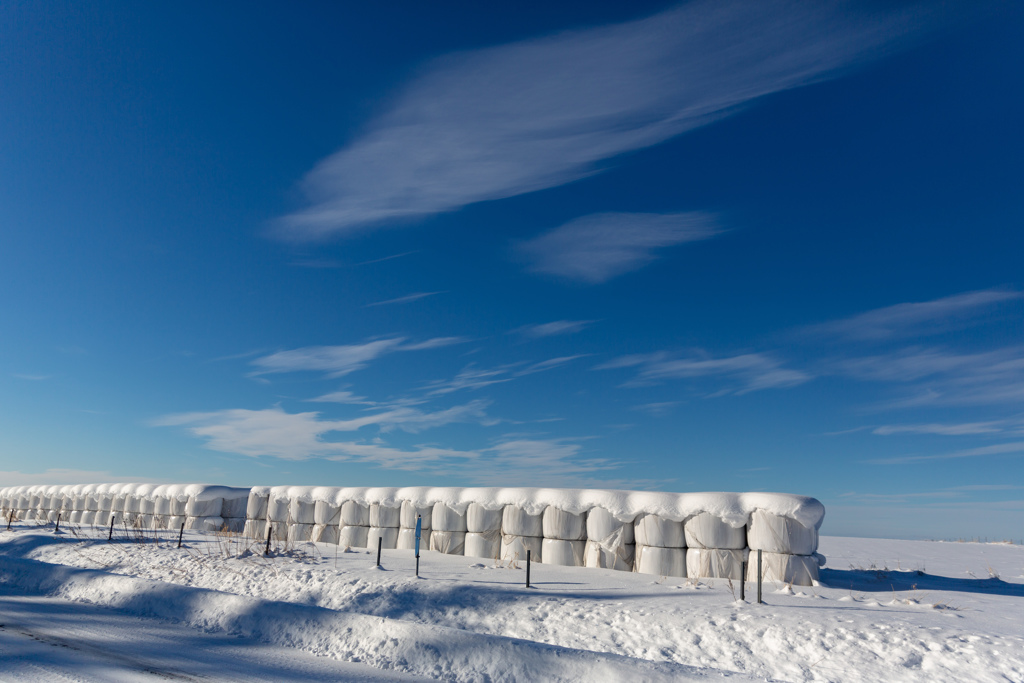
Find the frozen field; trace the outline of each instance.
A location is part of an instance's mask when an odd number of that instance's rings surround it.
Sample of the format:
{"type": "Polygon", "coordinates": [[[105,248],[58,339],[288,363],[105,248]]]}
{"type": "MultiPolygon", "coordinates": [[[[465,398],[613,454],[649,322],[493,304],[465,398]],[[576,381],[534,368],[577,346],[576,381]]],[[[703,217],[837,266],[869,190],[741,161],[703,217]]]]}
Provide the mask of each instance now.
{"type": "Polygon", "coordinates": [[[802,588],[765,584],[765,605],[753,605],[754,584],[747,584],[747,603],[738,602],[739,586],[723,580],[685,580],[611,571],[533,565],[533,589],[524,589],[524,567],[495,567],[489,562],[425,551],[417,580],[411,551],[384,551],[381,570],[367,550],[347,552],[332,545],[299,544],[262,557],[262,546],[236,538],[190,533],[179,550],[170,532],[146,532],[144,542],[121,534],[109,544],[106,529],[80,529],[63,534],[19,525],[0,536],[0,681],[181,680],[645,680],[1024,681],[1024,549],[1020,546],[822,537],[820,550],[828,559],[820,587],[802,588]]]}

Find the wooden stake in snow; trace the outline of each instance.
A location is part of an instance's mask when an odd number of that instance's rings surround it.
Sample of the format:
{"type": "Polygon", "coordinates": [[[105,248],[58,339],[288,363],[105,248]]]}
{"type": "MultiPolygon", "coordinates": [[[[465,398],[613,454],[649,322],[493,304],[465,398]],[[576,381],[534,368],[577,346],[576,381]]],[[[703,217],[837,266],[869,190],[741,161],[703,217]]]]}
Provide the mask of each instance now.
{"type": "Polygon", "coordinates": [[[530,580],[531,550],[527,548],[526,565],[526,587],[530,589],[530,580]]]}
{"type": "Polygon", "coordinates": [[[382,536],[378,536],[377,558],[376,562],[376,566],[380,568],[381,562],[382,536]]]}
{"type": "Polygon", "coordinates": [[[179,537],[177,547],[180,548],[182,543],[183,532],[185,527],[185,523],[183,522],[180,529],[179,533],[179,537]]]}
{"type": "Polygon", "coordinates": [[[115,519],[115,515],[111,515],[110,523],[110,527],[108,535],[108,541],[112,541],[112,533],[115,519]]]}
{"type": "Polygon", "coordinates": [[[265,549],[265,555],[269,555],[270,546],[272,531],[272,523],[268,521],[268,534],[265,549]]]}
{"type": "Polygon", "coordinates": [[[762,550],[758,548],[757,553],[757,604],[762,604],[762,550]]]}
{"type": "Polygon", "coordinates": [[[55,534],[59,532],[59,526],[61,519],[61,513],[59,513],[56,521],[55,530],[55,534]]]}
{"type": "Polygon", "coordinates": [[[747,561],[743,561],[741,564],[740,592],[740,600],[745,602],[745,581],[747,561]]]}

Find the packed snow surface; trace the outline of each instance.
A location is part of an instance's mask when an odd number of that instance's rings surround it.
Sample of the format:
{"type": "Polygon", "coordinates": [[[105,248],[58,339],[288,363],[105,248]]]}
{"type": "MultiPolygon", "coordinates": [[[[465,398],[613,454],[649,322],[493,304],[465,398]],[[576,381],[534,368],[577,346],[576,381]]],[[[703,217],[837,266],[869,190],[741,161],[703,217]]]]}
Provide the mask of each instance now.
{"type": "MultiPolygon", "coordinates": [[[[1024,672],[1024,547],[1007,545],[920,542],[822,537],[821,548],[830,558],[819,586],[803,588],[765,583],[763,605],[754,604],[755,584],[746,583],[746,602],[739,601],[739,582],[666,578],[618,571],[533,565],[531,590],[524,587],[525,568],[424,551],[417,579],[412,551],[386,550],[377,569],[374,554],[323,544],[279,544],[265,557],[262,546],[231,536],[187,532],[182,549],[170,532],[141,532],[107,541],[107,530],[73,529],[56,536],[51,529],[15,524],[12,531],[0,533],[0,606],[6,626],[0,630],[0,680],[59,680],[59,676],[36,674],[24,663],[43,662],[38,649],[55,637],[76,651],[60,650],[50,672],[65,660],[69,680],[143,680],[139,666],[239,681],[287,648],[328,658],[323,665],[372,667],[365,676],[416,676],[453,681],[632,680],[931,681],[1023,681],[1024,672]],[[78,676],[75,657],[100,660],[121,678],[78,676]],[[123,672],[102,649],[131,631],[123,672]],[[68,629],[50,627],[49,613],[57,614],[68,629]]],[[[338,671],[335,680],[360,680],[360,670],[338,671]]]]}

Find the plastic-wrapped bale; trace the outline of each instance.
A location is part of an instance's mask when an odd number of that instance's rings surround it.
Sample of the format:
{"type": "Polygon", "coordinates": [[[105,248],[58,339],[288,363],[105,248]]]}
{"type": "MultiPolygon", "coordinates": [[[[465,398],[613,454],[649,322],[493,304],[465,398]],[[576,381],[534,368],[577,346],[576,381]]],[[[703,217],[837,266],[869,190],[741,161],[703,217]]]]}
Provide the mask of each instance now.
{"type": "Polygon", "coordinates": [[[85,510],[92,511],[99,511],[99,494],[95,492],[91,492],[86,495],[86,505],[85,510]]]}
{"type": "Polygon", "coordinates": [[[588,511],[586,522],[587,540],[584,555],[584,567],[601,568],[629,571],[633,569],[635,550],[633,521],[621,522],[605,509],[600,507],[595,507],[588,511]]]}
{"type": "Polygon", "coordinates": [[[186,516],[191,517],[222,517],[223,497],[210,494],[209,489],[197,494],[190,495],[186,504],[186,516]]]}
{"type": "Polygon", "coordinates": [[[542,547],[541,562],[545,564],[567,566],[584,566],[584,557],[586,542],[582,540],[571,540],[544,538],[542,547]]]}
{"type": "Polygon", "coordinates": [[[338,527],[341,521],[341,505],[328,502],[324,500],[317,500],[315,504],[314,513],[314,524],[318,525],[338,527]]]}
{"type": "MultiPolygon", "coordinates": [[[[445,531],[432,528],[430,536],[430,550],[453,555],[465,555],[465,542],[467,533],[464,531],[445,531]]],[[[433,523],[437,522],[436,516],[433,523]]]]}
{"type": "MultiPolygon", "coordinates": [[[[111,511],[113,507],[113,494],[106,492],[99,494],[98,505],[99,503],[98,510],[105,512],[111,511]]],[[[51,508],[50,504],[47,508],[51,508]]]]}
{"type": "Polygon", "coordinates": [[[818,539],[818,529],[805,527],[798,521],[759,509],[753,512],[747,532],[747,545],[752,550],[760,550],[772,553],[796,555],[811,555],[817,551],[818,539]]]}
{"type": "Polygon", "coordinates": [[[220,532],[224,526],[224,519],[219,516],[214,516],[198,517],[186,516],[186,529],[203,531],[208,532],[220,532]]]}
{"type": "Polygon", "coordinates": [[[747,543],[747,535],[745,526],[734,527],[711,513],[703,512],[687,520],[684,525],[685,542],[688,548],[730,549],[735,550],[745,548],[747,543]]]}
{"type": "Polygon", "coordinates": [[[143,499],[141,496],[133,494],[129,494],[126,498],[125,512],[137,514],[141,512],[141,507],[143,499]]]}
{"type": "Polygon", "coordinates": [[[639,551],[639,546],[645,546],[667,548],[686,548],[686,543],[683,523],[663,518],[653,514],[642,514],[634,521],[634,529],[635,541],[639,551]]]}
{"type": "MultiPolygon", "coordinates": [[[[186,523],[187,518],[183,515],[174,515],[167,518],[167,525],[169,530],[180,532],[182,525],[186,523]]],[[[119,521],[115,522],[119,524],[119,521]]]]}
{"type": "Polygon", "coordinates": [[[502,522],[502,532],[507,535],[529,537],[543,537],[543,514],[530,514],[518,506],[512,505],[506,505],[503,511],[502,522]]]}
{"type": "Polygon", "coordinates": [[[686,552],[687,577],[708,578],[715,578],[739,580],[743,577],[742,564],[746,557],[746,549],[722,549],[689,547],[686,552]]]}
{"type": "Polygon", "coordinates": [[[421,521],[421,530],[427,530],[431,529],[433,505],[417,506],[411,501],[403,501],[401,505],[400,520],[400,527],[404,529],[415,529],[418,516],[421,521]]]}
{"type": "MultiPolygon", "coordinates": [[[[795,555],[767,552],[762,551],[762,580],[802,586],[810,586],[819,580],[819,559],[813,555],[795,555]]],[[[747,581],[757,581],[757,550],[750,552],[747,565],[747,581]]]]}
{"type": "Polygon", "coordinates": [[[528,549],[531,555],[531,562],[541,562],[543,557],[543,538],[535,536],[522,536],[503,533],[501,538],[500,559],[505,562],[525,562],[528,549]]]}
{"type": "Polygon", "coordinates": [[[337,523],[334,524],[314,524],[310,540],[315,542],[328,543],[336,545],[339,543],[340,532],[340,528],[337,523]]]}
{"type": "Polygon", "coordinates": [[[268,528],[264,529],[265,533],[269,534],[273,542],[284,541],[287,539],[288,531],[288,523],[285,521],[272,521],[268,520],[267,523],[268,528]]]}
{"type": "Polygon", "coordinates": [[[577,541],[582,541],[586,539],[586,513],[576,514],[562,510],[554,506],[548,506],[543,513],[542,535],[546,539],[577,541]]]}
{"type": "Polygon", "coordinates": [[[439,502],[433,506],[432,514],[431,527],[433,531],[447,532],[460,532],[464,534],[468,529],[466,515],[465,513],[460,513],[443,503],[439,502]]]}
{"type": "MultiPolygon", "coordinates": [[[[289,519],[290,524],[311,525],[315,523],[315,502],[298,498],[294,498],[290,500],[289,511],[289,519]]],[[[308,540],[308,532],[306,538],[301,540],[308,540]]]]}
{"type": "Polygon", "coordinates": [[[338,544],[343,547],[362,548],[366,548],[367,546],[369,527],[367,526],[346,525],[341,527],[339,531],[339,540],[338,544]]]}
{"type": "Polygon", "coordinates": [[[244,489],[234,489],[229,495],[224,495],[221,516],[230,519],[240,519],[244,520],[246,517],[248,498],[247,494],[243,495],[244,489]]]}
{"type": "Polygon", "coordinates": [[[311,523],[293,523],[288,525],[287,540],[292,543],[305,542],[311,540],[311,537],[314,525],[311,523]]]}
{"type": "Polygon", "coordinates": [[[112,496],[112,503],[111,510],[117,512],[124,512],[126,508],[126,500],[127,496],[122,493],[118,493],[112,496]]]}
{"type": "Polygon", "coordinates": [[[636,546],[636,571],[640,573],[662,576],[668,576],[686,578],[686,549],[641,545],[639,542],[636,546]]]}
{"type": "Polygon", "coordinates": [[[345,501],[342,506],[341,511],[341,524],[344,526],[354,526],[369,527],[369,506],[353,501],[345,501]]]}
{"type": "MultiPolygon", "coordinates": [[[[268,504],[267,521],[274,523],[282,523],[287,524],[289,520],[289,514],[290,502],[288,498],[284,497],[279,497],[271,493],[269,497],[268,504]]],[[[277,536],[275,528],[275,538],[277,536]]]]}
{"type": "Polygon", "coordinates": [[[266,527],[267,523],[265,519],[247,519],[244,525],[243,534],[246,538],[258,540],[262,541],[266,539],[266,527]]]}
{"type": "Polygon", "coordinates": [[[465,555],[471,557],[499,559],[501,550],[501,528],[503,513],[503,506],[491,509],[477,503],[471,503],[467,509],[466,518],[468,532],[465,539],[465,555]]]}
{"type": "Polygon", "coordinates": [[[268,492],[262,492],[255,490],[251,490],[247,499],[246,510],[246,518],[249,520],[266,520],[268,516],[268,506],[270,497],[268,492]]]}
{"type": "Polygon", "coordinates": [[[78,510],[72,510],[69,516],[68,523],[75,525],[79,525],[82,523],[82,519],[84,511],[78,510]]]}
{"type": "MultiPolygon", "coordinates": [[[[397,543],[397,549],[415,550],[415,528],[400,528],[397,543]]],[[[421,534],[420,547],[421,551],[426,550],[430,548],[430,539],[432,531],[428,528],[425,529],[421,528],[421,534]]],[[[429,520],[429,516],[422,519],[429,520]]]]}
{"type": "Polygon", "coordinates": [[[380,541],[381,549],[396,549],[399,533],[399,527],[375,527],[371,526],[368,531],[366,547],[372,550],[376,550],[380,541]]]}
{"type": "Polygon", "coordinates": [[[152,528],[160,530],[168,529],[168,520],[170,519],[170,515],[156,514],[152,516],[152,528]]]}
{"type": "Polygon", "coordinates": [[[171,498],[164,496],[159,496],[155,498],[154,510],[154,514],[164,516],[168,516],[172,514],[171,503],[171,498]]]}
{"type": "Polygon", "coordinates": [[[140,500],[140,512],[144,515],[151,515],[155,514],[156,500],[150,496],[146,496],[140,500]]]}
{"type": "MultiPolygon", "coordinates": [[[[400,505],[389,506],[379,502],[370,504],[369,519],[369,526],[372,528],[400,528],[401,509],[400,505]]],[[[395,537],[397,540],[397,533],[395,537]]]]}

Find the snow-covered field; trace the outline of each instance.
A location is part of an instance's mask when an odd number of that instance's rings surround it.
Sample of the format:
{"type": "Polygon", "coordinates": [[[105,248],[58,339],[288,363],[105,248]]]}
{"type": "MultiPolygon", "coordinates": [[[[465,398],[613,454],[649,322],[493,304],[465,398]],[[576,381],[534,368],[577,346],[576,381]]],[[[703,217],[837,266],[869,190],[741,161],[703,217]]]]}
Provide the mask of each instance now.
{"type": "Polygon", "coordinates": [[[381,569],[367,550],[347,552],[332,545],[300,544],[262,557],[262,546],[233,537],[189,533],[181,550],[169,531],[107,541],[107,529],[80,529],[58,535],[36,527],[17,526],[0,535],[0,681],[177,679],[182,680],[653,680],[1024,681],[1024,549],[1020,546],[822,537],[820,551],[829,558],[819,587],[803,588],[766,584],[763,605],[753,604],[755,585],[747,583],[747,603],[738,602],[739,586],[723,580],[687,580],[602,570],[533,565],[531,590],[524,587],[525,567],[499,567],[469,558],[424,552],[418,579],[411,551],[384,551],[381,569]]]}

